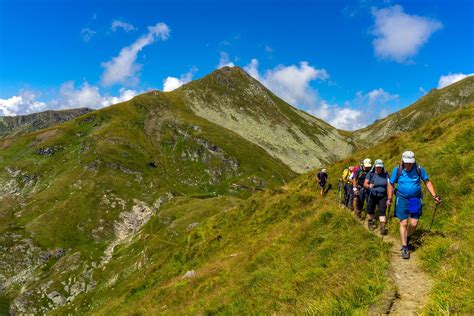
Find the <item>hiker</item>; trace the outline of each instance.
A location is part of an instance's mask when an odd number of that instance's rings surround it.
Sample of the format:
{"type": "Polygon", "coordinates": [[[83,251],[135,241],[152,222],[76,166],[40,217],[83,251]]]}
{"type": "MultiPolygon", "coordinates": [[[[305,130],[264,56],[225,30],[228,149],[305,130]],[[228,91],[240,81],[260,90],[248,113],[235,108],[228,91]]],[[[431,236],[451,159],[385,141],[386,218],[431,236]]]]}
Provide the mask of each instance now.
{"type": "Polygon", "coordinates": [[[362,210],[364,206],[364,202],[368,199],[368,194],[369,189],[364,189],[364,183],[366,176],[372,167],[372,163],[371,159],[367,158],[363,160],[363,166],[359,167],[353,179],[353,190],[355,197],[354,196],[355,203],[356,214],[359,219],[362,219],[362,210]]]}
{"type": "Polygon", "coordinates": [[[393,190],[393,186],[397,183],[395,210],[395,215],[400,221],[400,234],[402,246],[401,255],[402,259],[410,259],[409,238],[416,228],[420,217],[422,214],[422,194],[421,179],[424,182],[429,192],[432,196],[437,204],[441,203],[441,199],[436,193],[433,185],[429,179],[429,177],[423,167],[419,166],[416,162],[414,153],[411,151],[405,151],[402,155],[402,161],[393,171],[391,175],[388,187],[388,194],[387,205],[391,205],[393,190]]]}
{"type": "Polygon", "coordinates": [[[353,191],[352,180],[352,174],[354,167],[355,166],[350,166],[346,169],[344,169],[341,179],[341,181],[344,185],[344,205],[352,210],[353,191]]]}
{"type": "Polygon", "coordinates": [[[326,185],[326,181],[328,180],[328,177],[327,170],[323,168],[317,175],[317,181],[321,189],[320,193],[322,197],[324,194],[325,189],[326,185]]]}
{"type": "Polygon", "coordinates": [[[358,165],[353,168],[352,175],[352,179],[355,178],[356,174],[358,170],[363,168],[363,160],[360,160],[358,165]]]}
{"type": "Polygon", "coordinates": [[[376,205],[378,207],[379,211],[380,231],[381,235],[386,235],[387,231],[385,226],[386,222],[387,194],[387,189],[389,181],[389,175],[384,166],[384,162],[380,158],[374,161],[374,165],[371,170],[366,176],[363,187],[370,190],[367,206],[368,224],[369,231],[375,229],[376,225],[376,221],[374,217],[376,205]]]}

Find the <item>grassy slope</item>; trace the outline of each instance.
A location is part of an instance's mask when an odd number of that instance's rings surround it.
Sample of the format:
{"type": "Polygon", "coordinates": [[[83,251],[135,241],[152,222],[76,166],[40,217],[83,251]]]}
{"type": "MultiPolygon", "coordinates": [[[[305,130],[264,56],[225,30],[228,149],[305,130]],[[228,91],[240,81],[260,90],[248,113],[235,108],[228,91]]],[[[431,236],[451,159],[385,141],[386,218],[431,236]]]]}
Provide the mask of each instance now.
{"type": "MultiPolygon", "coordinates": [[[[151,205],[168,191],[177,196],[211,196],[225,194],[243,197],[250,195],[253,187],[281,185],[296,175],[283,164],[270,157],[261,149],[231,132],[194,116],[178,104],[173,104],[172,97],[159,93],[149,93],[135,98],[130,101],[91,113],[56,127],[0,142],[0,183],[9,179],[5,168],[22,171],[28,176],[15,179],[22,192],[22,196],[3,198],[0,204],[0,235],[14,232],[33,239],[35,244],[46,250],[65,248],[68,254],[80,253],[82,262],[98,262],[108,242],[114,238],[114,220],[118,219],[121,208],[103,202],[104,196],[117,197],[124,201],[124,210],[130,210],[136,199],[151,205]],[[221,158],[201,145],[204,140],[220,148],[221,158]],[[165,112],[169,115],[158,124],[149,123],[153,116],[165,112]],[[56,153],[51,156],[36,154],[40,148],[55,148],[56,153]],[[185,153],[195,153],[199,159],[182,158],[185,153]],[[238,162],[238,170],[232,169],[229,161],[238,162]],[[32,178],[37,180],[31,188],[25,184],[32,178]],[[157,168],[148,167],[151,161],[156,162],[157,168]],[[232,183],[244,186],[232,190],[232,183]],[[92,233],[99,227],[103,228],[97,233],[92,233]],[[185,131],[184,136],[176,131],[185,131]]],[[[50,279],[58,283],[64,276],[54,269],[54,261],[43,268],[43,278],[36,285],[43,283],[50,279]]]]}
{"type": "Polygon", "coordinates": [[[284,188],[257,193],[247,200],[223,197],[200,200],[183,198],[172,201],[151,220],[131,245],[120,250],[100,277],[101,281],[95,290],[80,297],[74,304],[55,311],[58,315],[75,310],[80,313],[99,315],[114,314],[168,314],[225,313],[248,314],[276,312],[281,313],[366,313],[368,306],[376,302],[387,282],[388,250],[376,237],[370,234],[345,210],[338,208],[334,200],[323,199],[314,191],[314,175],[307,174],[292,182],[284,188]],[[188,279],[181,278],[187,270],[195,270],[197,277],[188,279]],[[186,229],[192,222],[200,222],[191,232],[186,229]]]}
{"type": "MultiPolygon", "coordinates": [[[[382,158],[391,171],[399,162],[401,153],[406,150],[414,151],[419,162],[427,171],[443,201],[436,215],[432,230],[428,231],[433,216],[434,204],[428,192],[425,196],[424,212],[417,235],[419,247],[418,252],[422,260],[423,268],[434,278],[435,283],[426,312],[436,314],[449,313],[474,314],[474,272],[472,268],[474,264],[474,197],[473,193],[474,173],[474,103],[432,120],[419,129],[409,133],[403,133],[369,149],[359,152],[342,162],[335,164],[330,170],[341,170],[347,164],[354,164],[358,159],[368,157],[375,159],[382,158]]],[[[393,219],[391,230],[396,237],[398,232],[397,221],[393,219]]]]}

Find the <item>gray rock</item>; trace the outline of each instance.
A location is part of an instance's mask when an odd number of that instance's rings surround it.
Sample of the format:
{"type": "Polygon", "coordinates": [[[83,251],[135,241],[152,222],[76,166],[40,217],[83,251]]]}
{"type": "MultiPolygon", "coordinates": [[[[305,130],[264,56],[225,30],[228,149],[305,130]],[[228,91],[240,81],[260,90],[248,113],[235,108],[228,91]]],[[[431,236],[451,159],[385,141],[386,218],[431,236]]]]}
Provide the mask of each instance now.
{"type": "Polygon", "coordinates": [[[193,270],[189,270],[191,271],[187,271],[182,277],[182,279],[190,278],[194,278],[196,276],[196,272],[193,270]]]}
{"type": "Polygon", "coordinates": [[[186,229],[188,232],[189,232],[197,226],[200,224],[198,222],[194,222],[194,223],[189,224],[186,229]]]}

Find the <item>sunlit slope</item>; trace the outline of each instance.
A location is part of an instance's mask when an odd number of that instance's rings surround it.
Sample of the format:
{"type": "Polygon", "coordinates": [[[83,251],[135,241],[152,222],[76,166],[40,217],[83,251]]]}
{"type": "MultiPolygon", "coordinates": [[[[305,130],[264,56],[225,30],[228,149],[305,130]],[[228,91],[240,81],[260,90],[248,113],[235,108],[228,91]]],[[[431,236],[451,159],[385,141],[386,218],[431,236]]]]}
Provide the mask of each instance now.
{"type": "MultiPolygon", "coordinates": [[[[474,104],[472,103],[461,108],[426,122],[420,129],[389,138],[380,144],[366,150],[358,152],[343,162],[335,164],[331,169],[334,173],[349,164],[354,164],[358,159],[368,157],[373,159],[382,158],[391,171],[400,161],[402,152],[409,149],[415,152],[418,163],[426,169],[443,201],[437,212],[430,232],[429,227],[434,215],[434,203],[429,192],[425,192],[423,216],[415,240],[415,245],[420,247],[416,250],[422,259],[423,267],[434,279],[435,283],[426,312],[437,314],[445,313],[474,314],[474,273],[472,267],[474,263],[474,197],[473,193],[474,173],[474,104]]],[[[394,236],[398,236],[397,220],[392,220],[391,232],[394,236]]]]}

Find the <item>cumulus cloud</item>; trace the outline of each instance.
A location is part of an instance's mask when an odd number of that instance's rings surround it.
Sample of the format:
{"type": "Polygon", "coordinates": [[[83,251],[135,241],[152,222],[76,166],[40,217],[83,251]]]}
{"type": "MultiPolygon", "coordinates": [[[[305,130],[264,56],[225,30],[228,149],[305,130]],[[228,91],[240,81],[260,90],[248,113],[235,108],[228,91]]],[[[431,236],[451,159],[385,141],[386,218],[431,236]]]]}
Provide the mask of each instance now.
{"type": "Polygon", "coordinates": [[[330,104],[324,100],[320,100],[314,105],[309,107],[307,111],[311,114],[324,120],[333,126],[340,129],[347,130],[354,130],[365,127],[377,119],[387,116],[390,112],[386,106],[390,103],[399,101],[399,95],[391,94],[380,88],[366,93],[360,91],[356,93],[354,99],[350,101],[346,101],[343,106],[335,104],[330,104]]]}
{"type": "Polygon", "coordinates": [[[186,73],[180,76],[180,78],[170,76],[163,80],[163,91],[166,92],[174,90],[187,83],[191,81],[194,75],[197,71],[198,70],[196,67],[192,67],[189,72],[186,73]]]}
{"type": "Polygon", "coordinates": [[[114,32],[118,30],[116,29],[122,29],[126,32],[128,32],[136,30],[136,27],[131,24],[119,20],[115,20],[112,22],[111,29],[114,32]]]}
{"type": "Polygon", "coordinates": [[[0,116],[11,116],[28,114],[37,112],[45,110],[47,107],[46,103],[37,101],[37,96],[34,92],[26,90],[21,90],[18,96],[13,96],[7,99],[0,99],[0,116]]]}
{"type": "Polygon", "coordinates": [[[439,80],[438,85],[438,89],[443,88],[447,86],[463,79],[470,76],[474,76],[474,73],[465,74],[461,73],[456,73],[452,74],[450,73],[447,75],[442,75],[439,80]]]}
{"type": "Polygon", "coordinates": [[[323,100],[319,102],[318,107],[312,107],[306,111],[317,117],[322,119],[338,129],[349,130],[355,130],[361,128],[365,125],[362,119],[362,111],[350,108],[348,104],[344,106],[332,105],[323,100]]]}
{"type": "Polygon", "coordinates": [[[421,16],[407,14],[399,4],[391,7],[381,9],[373,8],[372,15],[374,18],[374,26],[372,32],[375,37],[373,43],[375,54],[379,58],[391,60],[401,63],[416,55],[423,45],[427,43],[432,34],[443,27],[442,23],[436,20],[421,16]]]}
{"type": "Polygon", "coordinates": [[[117,83],[128,84],[135,84],[139,81],[137,74],[141,68],[141,65],[135,63],[138,53],[145,47],[153,43],[157,39],[164,41],[168,39],[170,32],[170,28],[164,23],[160,22],[153,26],[148,26],[148,33],[142,36],[129,46],[122,48],[118,56],[112,58],[110,61],[102,63],[102,67],[105,68],[102,78],[102,84],[105,86],[111,86],[117,83]]]}
{"type": "Polygon", "coordinates": [[[355,102],[359,105],[363,106],[369,109],[379,109],[384,106],[391,101],[395,101],[399,100],[399,95],[395,94],[391,94],[385,91],[382,88],[376,89],[364,94],[361,90],[356,93],[356,98],[355,102]]]}
{"type": "Polygon", "coordinates": [[[326,81],[329,77],[328,72],[324,69],[318,69],[310,65],[305,61],[300,62],[299,65],[291,65],[289,66],[279,65],[272,69],[266,70],[263,74],[258,71],[259,64],[257,59],[252,59],[250,64],[243,68],[253,77],[258,80],[279,97],[291,104],[297,106],[313,106],[316,102],[318,98],[317,91],[310,86],[310,83],[315,80],[319,80],[326,81]]]}
{"type": "Polygon", "coordinates": [[[217,67],[218,69],[226,66],[230,67],[234,67],[235,66],[233,62],[230,61],[229,56],[226,52],[222,51],[220,53],[220,58],[219,63],[217,67]]]}
{"type": "Polygon", "coordinates": [[[72,108],[87,107],[97,109],[121,102],[127,101],[134,97],[137,93],[136,91],[129,89],[121,88],[119,91],[119,96],[101,95],[98,87],[89,84],[85,81],[80,87],[76,89],[73,81],[69,81],[62,84],[60,90],[61,99],[52,101],[51,104],[55,108],[72,108]]]}
{"type": "Polygon", "coordinates": [[[95,31],[89,28],[83,28],[81,31],[81,37],[84,42],[89,42],[96,33],[95,31]]]}
{"type": "Polygon", "coordinates": [[[47,102],[38,101],[35,93],[31,91],[20,91],[19,95],[6,99],[0,99],[0,116],[8,116],[25,115],[39,112],[47,110],[56,110],[85,107],[97,109],[105,107],[114,104],[127,101],[131,99],[139,93],[134,90],[122,88],[119,91],[119,95],[115,96],[107,94],[101,95],[98,87],[89,84],[85,82],[76,89],[73,81],[69,81],[62,84],[59,90],[59,96],[47,102]]]}

